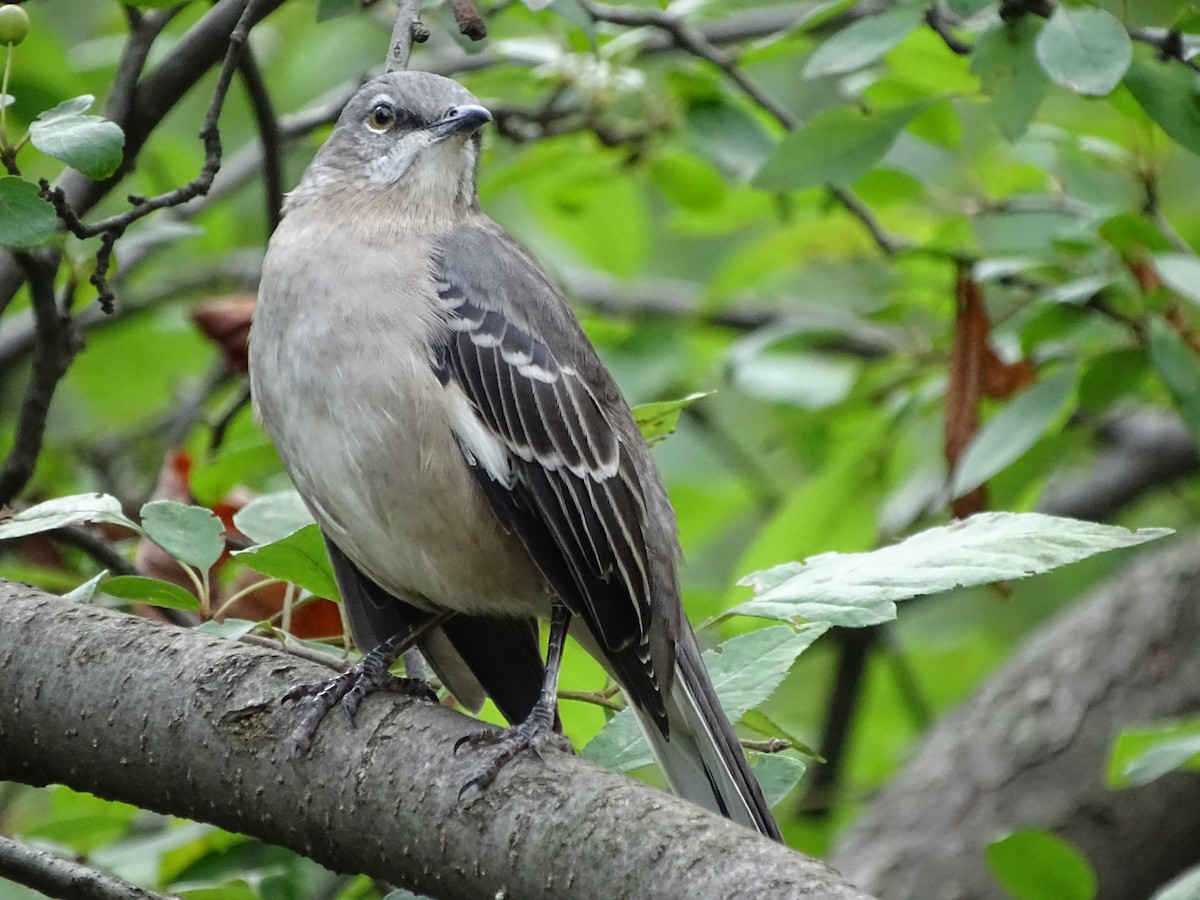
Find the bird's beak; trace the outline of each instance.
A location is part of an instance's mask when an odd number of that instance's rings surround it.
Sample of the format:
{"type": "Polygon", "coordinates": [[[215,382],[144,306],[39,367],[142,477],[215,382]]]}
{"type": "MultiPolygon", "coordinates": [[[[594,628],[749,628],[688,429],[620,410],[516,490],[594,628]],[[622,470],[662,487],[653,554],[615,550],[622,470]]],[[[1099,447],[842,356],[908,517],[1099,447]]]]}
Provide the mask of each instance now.
{"type": "Polygon", "coordinates": [[[472,134],[488,122],[492,121],[493,116],[486,108],[476,105],[464,105],[453,108],[441,119],[430,126],[438,139],[444,139],[456,134],[472,134]]]}

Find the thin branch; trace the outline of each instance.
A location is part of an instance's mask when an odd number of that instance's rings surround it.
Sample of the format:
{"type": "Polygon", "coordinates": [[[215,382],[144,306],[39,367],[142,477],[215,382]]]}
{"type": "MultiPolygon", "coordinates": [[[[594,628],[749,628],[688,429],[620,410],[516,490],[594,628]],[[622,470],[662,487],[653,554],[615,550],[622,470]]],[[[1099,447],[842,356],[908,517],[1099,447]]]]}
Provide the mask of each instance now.
{"type": "Polygon", "coordinates": [[[243,48],[240,64],[241,75],[249,100],[259,135],[262,152],[262,170],[264,183],[265,220],[268,234],[273,232],[280,219],[284,195],[281,128],[270,95],[251,47],[247,45],[243,48]]]}
{"type": "Polygon", "coordinates": [[[0,877],[33,889],[49,897],[65,900],[168,900],[167,896],[146,890],[112,875],[94,870],[79,864],[0,836],[0,877]]]}
{"type": "Polygon", "coordinates": [[[33,474],[41,450],[48,413],[55,390],[81,345],[69,317],[59,311],[54,284],[57,263],[44,254],[16,254],[25,269],[34,317],[35,344],[31,375],[19,415],[13,445],[0,470],[0,506],[7,504],[24,488],[33,474]]]}
{"type": "Polygon", "coordinates": [[[972,45],[957,38],[950,30],[949,25],[940,7],[935,3],[926,9],[924,19],[927,25],[943,42],[950,51],[958,55],[969,55],[972,51],[972,45]]]}
{"type": "Polygon", "coordinates": [[[118,575],[135,575],[140,574],[134,565],[119,552],[110,541],[93,531],[79,526],[66,526],[47,533],[50,537],[60,542],[74,547],[82,551],[100,566],[118,575]]]}
{"type": "Polygon", "coordinates": [[[397,13],[393,28],[385,72],[402,71],[408,69],[413,43],[424,43],[431,36],[428,30],[420,21],[420,15],[422,0],[399,0],[397,13]]]}

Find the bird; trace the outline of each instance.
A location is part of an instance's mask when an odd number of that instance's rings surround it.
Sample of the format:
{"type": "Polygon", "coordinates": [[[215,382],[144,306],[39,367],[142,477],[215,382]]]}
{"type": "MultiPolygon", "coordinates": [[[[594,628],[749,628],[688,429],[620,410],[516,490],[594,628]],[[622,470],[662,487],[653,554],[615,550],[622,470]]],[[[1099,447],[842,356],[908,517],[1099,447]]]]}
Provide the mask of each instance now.
{"type": "Polygon", "coordinates": [[[396,71],[367,82],[351,99],[285,204],[281,221],[268,242],[249,341],[249,369],[254,410],[324,536],[355,642],[367,655],[340,678],[288,694],[311,705],[296,739],[305,743],[326,711],[339,701],[351,716],[364,696],[377,689],[427,693],[419,679],[391,676],[387,669],[412,641],[452,695],[474,712],[488,695],[511,724],[505,731],[480,730],[458,742],[494,756],[465,787],[485,788],[504,764],[528,749],[569,748],[557,717],[557,677],[568,633],[620,684],[674,793],[779,842],[781,833],[712,686],[681,602],[676,518],[656,465],[626,403],[557,285],[531,252],[481,210],[476,189],[482,130],[493,116],[468,89],[451,79],[420,71],[396,71]],[[543,662],[538,640],[540,619],[549,619],[548,651],[543,662]]]}

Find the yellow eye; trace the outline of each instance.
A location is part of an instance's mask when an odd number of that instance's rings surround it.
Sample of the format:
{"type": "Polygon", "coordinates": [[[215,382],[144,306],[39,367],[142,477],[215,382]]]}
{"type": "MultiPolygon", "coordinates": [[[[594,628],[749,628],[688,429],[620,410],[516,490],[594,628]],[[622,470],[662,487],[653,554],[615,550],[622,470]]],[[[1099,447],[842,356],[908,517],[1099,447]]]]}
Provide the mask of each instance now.
{"type": "Polygon", "coordinates": [[[380,103],[373,107],[370,112],[368,121],[370,126],[373,130],[381,132],[386,130],[396,121],[396,116],[394,108],[390,105],[386,103],[380,103]]]}

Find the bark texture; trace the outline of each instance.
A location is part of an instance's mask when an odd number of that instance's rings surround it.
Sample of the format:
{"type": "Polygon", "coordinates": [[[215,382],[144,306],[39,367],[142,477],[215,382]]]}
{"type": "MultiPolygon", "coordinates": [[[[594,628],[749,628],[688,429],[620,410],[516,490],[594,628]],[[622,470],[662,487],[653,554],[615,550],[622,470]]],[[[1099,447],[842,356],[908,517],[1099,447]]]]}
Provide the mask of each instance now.
{"type": "Polygon", "coordinates": [[[437,898],[704,898],[870,900],[823,865],[649,787],[573,757],[519,758],[484,792],[458,797],[459,788],[476,772],[482,758],[473,751],[451,752],[455,741],[479,723],[441,707],[378,696],[367,699],[352,730],[335,714],[323,725],[308,756],[288,760],[282,739],[296,719],[278,700],[292,685],[329,676],[329,670],[286,655],[64,601],[23,585],[0,581],[0,778],[38,785],[58,783],[159,811],[209,822],[299,851],[338,872],[363,872],[437,898]]]}
{"type": "Polygon", "coordinates": [[[1200,860],[1200,776],[1177,772],[1143,787],[1114,791],[1104,786],[1105,770],[1114,738],[1127,727],[1200,712],[1200,539],[1175,537],[1160,551],[1143,555],[1091,597],[1041,630],[967,702],[935,726],[914,758],[880,794],[834,850],[831,861],[852,882],[886,900],[988,900],[1008,897],[990,875],[983,854],[988,843],[1015,829],[1032,827],[1049,830],[1075,844],[1087,857],[1099,880],[1099,900],[1143,899],[1181,869],[1200,860]]]}

